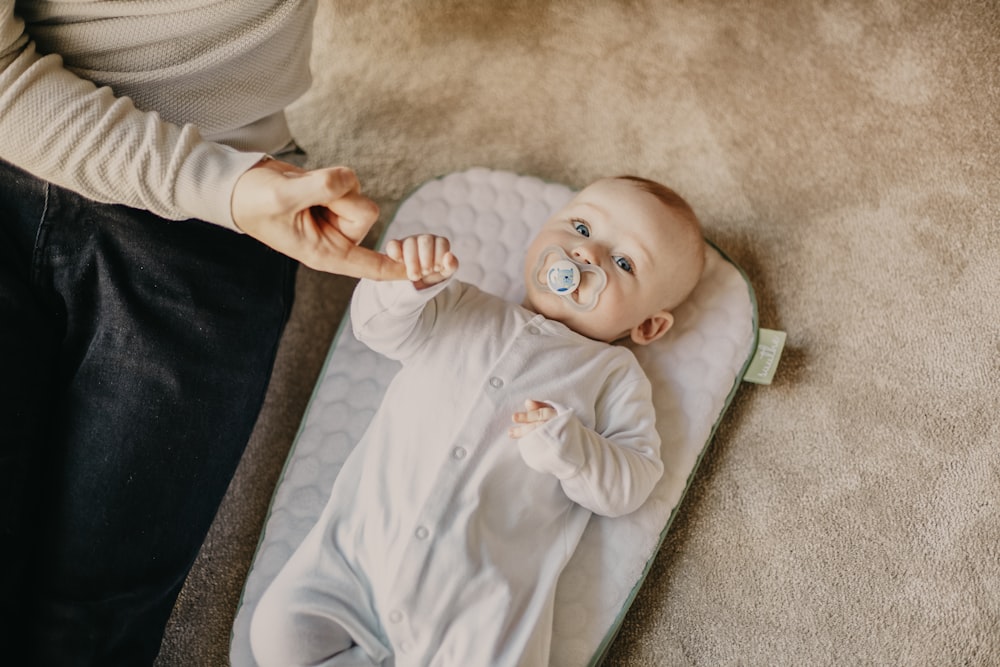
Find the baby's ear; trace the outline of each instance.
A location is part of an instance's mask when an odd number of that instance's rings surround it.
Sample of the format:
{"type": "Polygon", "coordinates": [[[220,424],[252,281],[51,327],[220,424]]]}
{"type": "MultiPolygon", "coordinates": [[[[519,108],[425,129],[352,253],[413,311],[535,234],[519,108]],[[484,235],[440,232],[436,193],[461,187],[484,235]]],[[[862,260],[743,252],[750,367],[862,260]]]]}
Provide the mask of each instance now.
{"type": "Polygon", "coordinates": [[[654,314],[632,329],[630,333],[631,340],[635,343],[641,345],[646,345],[662,337],[672,326],[674,322],[674,317],[668,310],[663,310],[654,314]]]}

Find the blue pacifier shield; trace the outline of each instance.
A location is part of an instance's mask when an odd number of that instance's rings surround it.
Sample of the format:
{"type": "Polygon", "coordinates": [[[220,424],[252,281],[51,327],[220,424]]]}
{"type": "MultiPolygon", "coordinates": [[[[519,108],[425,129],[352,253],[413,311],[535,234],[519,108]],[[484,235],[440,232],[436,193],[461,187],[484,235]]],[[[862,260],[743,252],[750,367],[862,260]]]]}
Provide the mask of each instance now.
{"type": "Polygon", "coordinates": [[[572,262],[566,259],[562,259],[555,262],[548,270],[546,276],[548,288],[553,292],[558,294],[571,293],[579,287],[581,279],[581,273],[578,267],[572,262]]]}

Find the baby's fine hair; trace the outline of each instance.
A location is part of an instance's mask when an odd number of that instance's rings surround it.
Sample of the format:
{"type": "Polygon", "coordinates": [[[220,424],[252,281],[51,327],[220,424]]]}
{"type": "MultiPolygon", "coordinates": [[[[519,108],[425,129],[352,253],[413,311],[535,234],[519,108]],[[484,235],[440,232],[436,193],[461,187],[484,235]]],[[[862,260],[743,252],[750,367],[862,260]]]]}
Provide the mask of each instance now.
{"type": "Polygon", "coordinates": [[[635,175],[619,175],[615,179],[630,182],[643,191],[653,195],[665,205],[667,209],[679,215],[687,224],[683,225],[685,239],[681,240],[687,248],[694,263],[692,274],[684,284],[678,285],[680,296],[668,305],[671,309],[688,297],[699,280],[704,269],[705,261],[705,243],[701,223],[690,204],[674,190],[659,182],[635,175]]]}
{"type": "Polygon", "coordinates": [[[662,183],[643,177],[632,175],[619,175],[615,179],[630,181],[641,189],[658,198],[664,205],[685,217],[701,231],[701,224],[693,209],[687,201],[675,191],[662,183]]]}

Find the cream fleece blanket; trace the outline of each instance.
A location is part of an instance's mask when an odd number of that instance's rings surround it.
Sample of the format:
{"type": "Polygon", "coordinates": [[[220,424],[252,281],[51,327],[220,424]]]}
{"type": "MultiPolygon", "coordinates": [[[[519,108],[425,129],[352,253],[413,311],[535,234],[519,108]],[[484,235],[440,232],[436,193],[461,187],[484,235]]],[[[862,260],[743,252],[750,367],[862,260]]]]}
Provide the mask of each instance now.
{"type": "MultiPolygon", "coordinates": [[[[321,0],[313,55],[314,87],[291,111],[292,129],[315,164],[351,164],[390,220],[398,200],[429,178],[481,164],[580,187],[600,175],[634,173],[662,180],[686,195],[705,223],[706,232],[746,270],[761,302],[761,326],[788,331],[788,344],[773,386],[745,386],[726,416],[659,556],[607,659],[609,665],[1000,665],[1000,28],[1000,6],[993,0],[954,2],[605,2],[570,0],[493,2],[321,0]]],[[[172,617],[157,665],[224,666],[233,615],[274,485],[353,285],[352,281],[301,270],[295,306],[263,413],[236,479],[172,617]]]]}

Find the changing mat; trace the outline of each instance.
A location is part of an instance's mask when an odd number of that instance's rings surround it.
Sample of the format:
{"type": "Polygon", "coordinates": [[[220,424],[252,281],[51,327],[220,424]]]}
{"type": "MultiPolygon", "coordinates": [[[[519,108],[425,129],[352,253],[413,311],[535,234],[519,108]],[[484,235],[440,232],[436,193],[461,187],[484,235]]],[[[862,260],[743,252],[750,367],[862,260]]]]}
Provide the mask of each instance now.
{"type": "MultiPolygon", "coordinates": [[[[593,516],[578,548],[560,578],[557,589],[551,664],[576,667],[600,663],[651,565],[696,468],[754,353],[758,331],[755,295],[743,272],[713,246],[709,248],[705,275],[691,296],[675,313],[676,324],[659,342],[632,348],[652,383],[665,472],[648,501],[636,512],[616,519],[593,516]]],[[[250,620],[260,596],[320,515],[340,466],[367,427],[398,365],[357,342],[345,317],[333,343],[273,497],[266,524],[246,582],[233,629],[230,656],[233,667],[254,666],[249,641],[250,620]]],[[[516,302],[523,300],[522,256],[536,229],[575,194],[569,187],[507,172],[475,168],[428,182],[406,199],[383,235],[383,241],[426,231],[448,236],[461,265],[456,277],[516,302]]]]}

